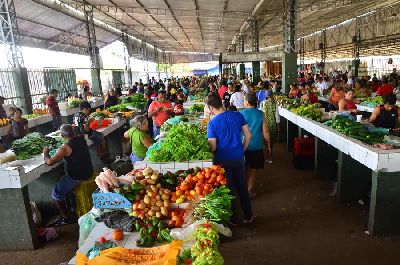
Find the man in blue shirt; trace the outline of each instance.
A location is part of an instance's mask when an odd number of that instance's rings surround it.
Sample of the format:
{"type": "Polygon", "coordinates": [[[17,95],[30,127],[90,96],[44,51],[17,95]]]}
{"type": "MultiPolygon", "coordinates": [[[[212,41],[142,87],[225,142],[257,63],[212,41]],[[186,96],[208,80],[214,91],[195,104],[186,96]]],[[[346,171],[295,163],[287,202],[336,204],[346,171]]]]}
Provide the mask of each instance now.
{"type": "MultiPolygon", "coordinates": [[[[244,152],[247,148],[251,139],[251,133],[246,121],[243,116],[239,112],[229,111],[225,111],[222,105],[222,101],[217,93],[210,93],[207,98],[207,104],[210,108],[210,112],[216,115],[208,124],[207,131],[208,139],[211,149],[211,151],[215,153],[214,162],[222,166],[225,170],[225,175],[227,179],[227,185],[233,195],[233,190],[236,189],[244,215],[243,223],[251,223],[254,219],[251,207],[251,204],[247,187],[245,172],[244,156],[244,152]],[[243,132],[244,138],[243,143],[241,136],[243,132]]],[[[235,199],[232,202],[232,210],[233,214],[230,221],[233,225],[237,223],[237,217],[235,209],[235,199]]]]}
{"type": "Polygon", "coordinates": [[[255,93],[250,93],[245,95],[244,102],[245,109],[240,111],[240,112],[244,117],[248,124],[252,137],[247,150],[245,152],[245,165],[247,169],[248,190],[251,198],[256,197],[255,188],[256,170],[264,168],[264,145],[265,147],[266,151],[269,155],[271,153],[270,140],[270,136],[267,122],[264,113],[256,108],[257,104],[257,99],[255,93]]]}

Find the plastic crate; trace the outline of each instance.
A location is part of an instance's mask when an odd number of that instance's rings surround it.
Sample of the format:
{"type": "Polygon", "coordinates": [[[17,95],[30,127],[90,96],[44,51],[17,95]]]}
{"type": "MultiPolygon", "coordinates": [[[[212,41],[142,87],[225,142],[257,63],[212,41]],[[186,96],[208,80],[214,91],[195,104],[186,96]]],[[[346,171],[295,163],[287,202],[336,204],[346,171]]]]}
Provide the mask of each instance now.
{"type": "Polygon", "coordinates": [[[293,151],[294,155],[299,156],[313,156],[315,153],[315,141],[314,137],[308,137],[306,138],[295,138],[294,141],[294,146],[293,151]]]}
{"type": "Polygon", "coordinates": [[[117,193],[108,192],[108,193],[99,192],[99,190],[96,190],[92,195],[94,208],[101,209],[118,209],[131,208],[132,204],[123,196],[117,193]]]}

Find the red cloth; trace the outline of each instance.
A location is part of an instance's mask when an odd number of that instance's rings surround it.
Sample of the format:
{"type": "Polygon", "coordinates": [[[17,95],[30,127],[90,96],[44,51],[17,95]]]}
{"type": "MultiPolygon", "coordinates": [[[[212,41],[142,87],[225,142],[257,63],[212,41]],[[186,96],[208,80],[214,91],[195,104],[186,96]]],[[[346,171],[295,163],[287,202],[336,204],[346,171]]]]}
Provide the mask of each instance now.
{"type": "Polygon", "coordinates": [[[377,91],[377,95],[383,96],[389,94],[393,93],[393,87],[389,84],[385,84],[380,87],[379,87],[377,91]]]}
{"type": "Polygon", "coordinates": [[[228,87],[223,85],[219,88],[218,93],[220,97],[222,101],[223,99],[224,93],[228,91],[228,87]]]}
{"type": "Polygon", "coordinates": [[[54,116],[60,116],[60,111],[57,100],[56,99],[54,96],[50,95],[51,96],[48,96],[46,100],[46,104],[48,107],[50,114],[52,114],[54,116]]]}
{"type": "Polygon", "coordinates": [[[318,102],[318,97],[314,94],[312,93],[310,96],[309,100],[309,104],[319,103],[318,102]]]}
{"type": "Polygon", "coordinates": [[[377,92],[380,86],[379,84],[373,83],[372,84],[372,92],[377,92]]]}
{"type": "Polygon", "coordinates": [[[165,122],[167,120],[170,118],[170,112],[173,112],[174,110],[173,106],[172,105],[169,101],[165,101],[164,103],[161,103],[157,101],[153,101],[150,105],[148,111],[149,113],[154,111],[157,108],[164,108],[164,110],[158,112],[152,117],[153,121],[153,124],[157,126],[162,126],[165,122]],[[168,109],[168,113],[167,111],[168,109]]]}
{"type": "Polygon", "coordinates": [[[355,103],[351,101],[346,100],[345,109],[346,110],[358,109],[357,108],[357,107],[355,103]]]}

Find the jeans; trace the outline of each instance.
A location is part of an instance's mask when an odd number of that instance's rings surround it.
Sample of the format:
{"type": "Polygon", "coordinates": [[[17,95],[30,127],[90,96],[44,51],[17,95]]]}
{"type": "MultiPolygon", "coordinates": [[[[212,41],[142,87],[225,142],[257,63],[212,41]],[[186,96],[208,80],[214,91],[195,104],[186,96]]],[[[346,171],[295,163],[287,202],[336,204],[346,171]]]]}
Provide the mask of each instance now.
{"type": "MultiPolygon", "coordinates": [[[[253,215],[252,210],[251,203],[249,195],[247,186],[247,182],[245,174],[245,165],[244,160],[239,160],[219,161],[217,164],[221,165],[225,170],[225,176],[227,180],[227,187],[231,190],[231,194],[235,196],[234,191],[236,190],[237,195],[236,198],[238,197],[240,202],[241,207],[244,214],[244,219],[249,220],[251,219],[253,215]]],[[[235,208],[236,202],[235,198],[232,202],[232,216],[230,220],[233,223],[237,223],[237,213],[235,208]]]]}
{"type": "Polygon", "coordinates": [[[53,116],[53,126],[54,130],[57,130],[55,131],[59,130],[61,125],[62,125],[62,121],[61,116],[53,116]]]}
{"type": "Polygon", "coordinates": [[[130,158],[133,166],[137,161],[143,161],[143,158],[141,158],[137,156],[133,153],[131,153],[130,158]]]}
{"type": "Polygon", "coordinates": [[[155,139],[160,133],[160,126],[154,125],[153,126],[153,138],[155,139]]]}
{"type": "Polygon", "coordinates": [[[51,195],[54,200],[64,200],[66,195],[73,192],[74,188],[80,184],[80,183],[85,180],[79,180],[73,179],[69,176],[67,175],[63,175],[52,190],[51,195]]]}

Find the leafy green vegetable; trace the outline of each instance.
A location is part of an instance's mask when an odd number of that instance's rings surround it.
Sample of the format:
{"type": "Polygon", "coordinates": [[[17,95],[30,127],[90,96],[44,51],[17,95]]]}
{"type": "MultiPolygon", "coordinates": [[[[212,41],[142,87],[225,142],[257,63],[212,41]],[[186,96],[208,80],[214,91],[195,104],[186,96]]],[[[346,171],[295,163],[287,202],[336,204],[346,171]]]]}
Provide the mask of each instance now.
{"type": "Polygon", "coordinates": [[[230,190],[224,186],[215,189],[212,193],[208,194],[200,201],[199,205],[195,208],[194,212],[194,216],[199,219],[206,219],[218,223],[224,223],[228,222],[232,214],[231,207],[231,202],[235,197],[230,194],[230,190]]]}
{"type": "Polygon", "coordinates": [[[74,108],[80,107],[79,106],[82,101],[81,99],[75,99],[77,98],[68,100],[68,103],[69,107],[74,108]]]}
{"type": "Polygon", "coordinates": [[[43,136],[41,133],[36,132],[26,135],[24,138],[16,140],[12,143],[12,148],[17,156],[17,160],[25,160],[42,153],[44,147],[47,146],[51,149],[55,148],[59,142],[55,139],[51,137],[43,136]]]}
{"type": "Polygon", "coordinates": [[[37,118],[41,116],[40,114],[26,114],[28,115],[23,115],[22,117],[28,120],[37,118]]]}
{"type": "Polygon", "coordinates": [[[165,140],[160,144],[160,148],[152,151],[149,158],[153,162],[185,161],[190,160],[203,160],[212,159],[213,155],[210,150],[206,135],[204,133],[200,128],[199,124],[180,124],[171,128],[165,140]]]}
{"type": "Polygon", "coordinates": [[[189,111],[192,112],[203,112],[204,108],[204,105],[202,104],[193,104],[193,105],[189,107],[189,111]]]}
{"type": "Polygon", "coordinates": [[[144,109],[146,103],[146,99],[144,98],[143,94],[134,94],[131,96],[127,97],[123,97],[122,99],[122,103],[124,104],[128,104],[131,106],[140,110],[144,109]]]}

